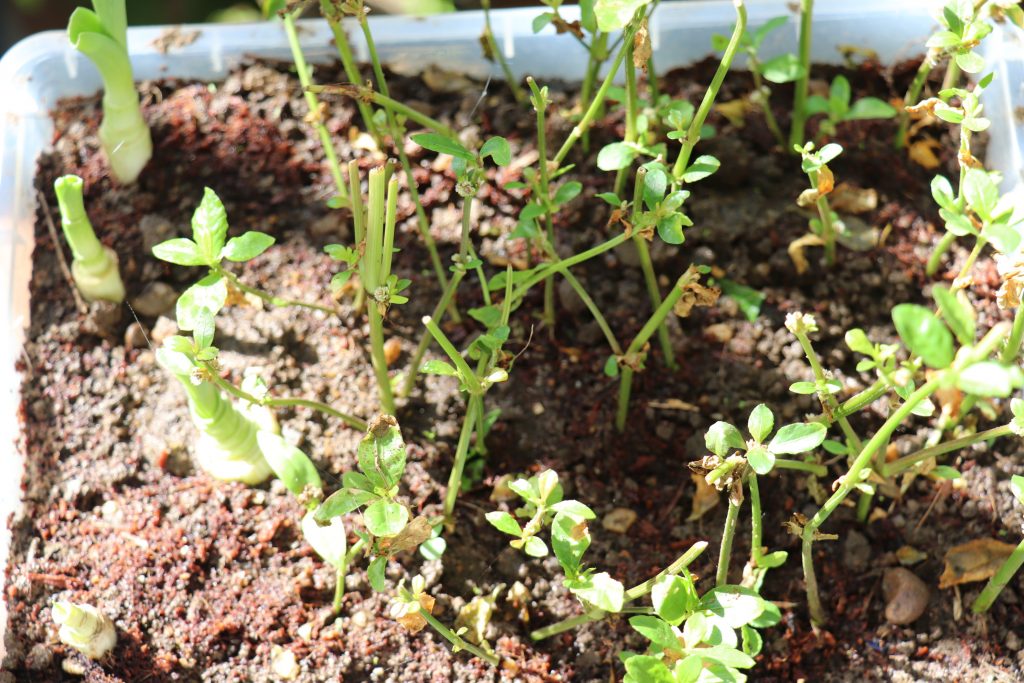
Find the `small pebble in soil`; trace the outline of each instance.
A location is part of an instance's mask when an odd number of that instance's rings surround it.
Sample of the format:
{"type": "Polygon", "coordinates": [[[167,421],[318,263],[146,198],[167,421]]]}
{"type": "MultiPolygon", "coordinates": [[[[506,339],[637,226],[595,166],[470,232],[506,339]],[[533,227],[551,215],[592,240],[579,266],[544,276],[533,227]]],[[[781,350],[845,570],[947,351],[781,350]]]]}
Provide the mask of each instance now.
{"type": "Polygon", "coordinates": [[[851,530],[846,535],[843,541],[842,556],[844,567],[855,572],[859,572],[866,569],[870,558],[871,550],[870,544],[867,538],[862,534],[855,530],[851,530]]]}
{"type": "Polygon", "coordinates": [[[25,660],[25,667],[32,671],[41,671],[49,669],[52,665],[53,657],[53,653],[49,647],[43,643],[38,643],[31,648],[25,660]]]}
{"type": "Polygon", "coordinates": [[[1013,631],[1008,631],[1004,643],[1007,648],[1012,651],[1019,651],[1022,646],[1021,638],[1013,631]]]}
{"type": "Polygon", "coordinates": [[[160,316],[157,320],[152,329],[150,334],[150,338],[154,345],[159,345],[168,337],[177,333],[178,329],[175,321],[168,317],[164,316],[160,316]]]}
{"type": "Polygon", "coordinates": [[[126,329],[124,339],[125,346],[132,349],[143,348],[147,347],[148,338],[142,325],[138,322],[132,322],[126,329]]]}
{"type": "Polygon", "coordinates": [[[170,285],[164,282],[156,281],[147,285],[139,295],[131,299],[130,303],[136,314],[151,317],[155,317],[168,312],[174,307],[178,297],[178,292],[170,285]]]}
{"type": "Polygon", "coordinates": [[[177,232],[173,224],[167,219],[162,216],[154,214],[149,214],[142,217],[138,226],[142,236],[143,244],[143,251],[147,254],[151,253],[153,246],[167,240],[177,236],[177,232]]]}
{"type": "Polygon", "coordinates": [[[704,333],[707,338],[719,343],[725,343],[732,339],[734,333],[732,327],[726,323],[716,323],[705,328],[704,333]]]}
{"type": "Polygon", "coordinates": [[[385,358],[386,365],[391,366],[397,361],[401,354],[401,341],[397,338],[392,337],[385,341],[383,349],[385,358]]]}
{"type": "Polygon", "coordinates": [[[625,534],[637,519],[637,513],[629,508],[618,507],[613,509],[603,517],[601,522],[603,528],[614,533],[625,534]]]}
{"type": "Polygon", "coordinates": [[[926,584],[912,572],[904,568],[891,568],[886,571],[883,578],[883,593],[886,599],[885,616],[887,621],[894,624],[903,625],[912,623],[922,615],[928,604],[930,592],[926,584]]]}
{"type": "Polygon", "coordinates": [[[296,679],[300,672],[300,668],[293,651],[283,648],[278,645],[274,645],[272,650],[271,659],[271,667],[275,675],[280,678],[286,680],[291,680],[296,679]]]}

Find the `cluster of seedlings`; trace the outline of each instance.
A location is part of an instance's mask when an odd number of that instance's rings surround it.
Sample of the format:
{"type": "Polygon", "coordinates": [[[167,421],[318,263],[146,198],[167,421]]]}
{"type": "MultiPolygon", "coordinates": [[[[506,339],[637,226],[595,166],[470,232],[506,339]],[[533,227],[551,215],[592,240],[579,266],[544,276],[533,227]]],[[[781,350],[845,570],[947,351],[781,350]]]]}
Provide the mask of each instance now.
{"type": "MultiPolygon", "coordinates": [[[[794,200],[808,210],[808,229],[800,249],[820,247],[825,269],[839,260],[847,229],[828,201],[836,182],[829,165],[843,150],[829,138],[849,120],[899,117],[896,146],[906,146],[909,130],[937,117],[959,132],[959,178],[934,177],[931,188],[947,231],[928,262],[932,274],[955,239],[973,240],[971,254],[951,286],[933,285],[934,306],[902,303],[891,311],[899,342],[880,343],[858,328],[846,332],[846,344],[860,359],[856,369],[874,381],[849,397],[814,349],[815,318],[790,312],[785,324],[802,348],[815,381],[795,382],[790,391],[817,397],[821,414],[778,427],[772,409],[762,404],[751,410],[745,431],[721,421],[706,431],[707,454],[689,467],[729,498],[714,587],[700,595],[688,567],[708,546],[699,542],[654,577],[631,588],[585,561],[594,511],[581,501],[564,498],[558,475],[550,470],[506,483],[517,505],[486,513],[487,521],[528,557],[555,555],[582,613],[531,633],[540,640],[613,615],[628,614],[629,624],[649,641],[644,652],[621,652],[627,682],[741,681],[763,646],[760,631],[780,621],[780,609],[760,594],[765,573],[789,560],[785,551],[770,552],[761,544],[763,511],[758,482],[780,469],[799,470],[814,482],[821,506],[810,518],[795,514],[789,528],[802,539],[801,557],[810,616],[819,625],[828,619],[818,589],[812,550],[831,514],[852,495],[861,519],[868,519],[873,499],[908,476],[958,477],[937,459],[978,442],[1024,433],[1024,402],[1010,397],[1024,382],[1018,360],[1024,335],[1024,266],[1019,255],[1024,207],[999,191],[1001,178],[971,154],[972,135],[989,127],[978,95],[993,81],[976,49],[996,19],[1024,23],[1021,6],[1007,0],[949,2],[901,107],[871,97],[852,101],[850,83],[837,75],[826,96],[809,94],[812,1],[801,3],[799,52],[762,59],[758,52],[768,34],[788,21],[782,17],[750,29],[742,0],[735,0],[735,30],[713,42],[722,55],[714,76],[697,105],[659,92],[647,25],[658,3],[647,0],[582,0],[578,22],[562,17],[559,0],[548,0],[533,29],[553,24],[588,51],[577,124],[560,146],[547,147],[548,90],[531,78],[519,83],[495,43],[487,13],[482,45],[507,75],[517,102],[535,112],[539,157],[509,189],[522,190],[525,199],[514,234],[540,256],[529,268],[488,273],[473,243],[473,208],[492,166],[508,166],[513,155],[502,136],[476,142],[391,97],[361,0],[320,0],[350,84],[315,85],[298,43],[295,21],[303,7],[278,10],[335,185],[331,206],[350,215],[355,242],[325,248],[339,268],[328,287],[354,292],[353,305],[370,323],[369,354],[376,373],[380,414],[368,423],[315,400],[274,396],[257,377],[236,387],[217,372],[216,315],[240,297],[255,295],[271,306],[298,306],[335,314],[333,307],[281,298],[242,282],[229,264],[250,260],[273,246],[274,237],[255,231],[228,239],[228,216],[216,194],[207,188],[192,218],[192,239],[174,238],[153,248],[155,258],[207,272],[177,300],[178,334],[163,340],[158,363],[181,382],[198,435],[193,451],[199,465],[215,478],[256,485],[276,475],[306,510],[300,525],[306,542],[337,571],[336,611],[351,567],[364,561],[372,590],[394,594],[390,615],[412,632],[430,626],[454,646],[497,666],[514,666],[486,642],[472,642],[432,615],[433,600],[420,577],[392,589],[384,574],[394,555],[417,550],[434,559],[442,554],[469,461],[486,455],[488,431],[498,416],[486,406],[488,389],[513,377],[516,357],[505,350],[511,317],[534,288],[544,288],[542,318],[549,333],[555,333],[554,281],[562,277],[582,300],[603,334],[609,351],[602,372],[620,382],[615,427],[629,429],[631,379],[653,362],[676,367],[666,318],[715,304],[720,292],[697,264],[671,276],[666,291],[649,255],[652,239],[679,246],[693,222],[684,211],[691,191],[730,160],[694,154],[707,131],[706,119],[737,55],[744,55],[755,86],[749,98],[782,148],[793,151],[793,174],[805,173],[810,187],[794,200]],[[407,451],[396,417],[396,399],[408,396],[423,373],[455,377],[466,404],[441,517],[412,516],[401,491],[407,451]],[[416,295],[415,284],[392,273],[398,188],[402,174],[416,208],[416,221],[443,294],[423,322],[422,339],[405,374],[389,374],[382,330],[390,310],[416,295]],[[564,179],[573,148],[588,143],[589,128],[607,107],[624,108],[625,136],[599,150],[598,168],[615,174],[615,190],[599,196],[614,209],[607,240],[566,257],[556,252],[553,218],[582,193],[581,183],[564,179]],[[636,247],[653,313],[633,339],[621,340],[571,268],[626,243],[636,247]],[[300,404],[366,433],[358,448],[358,470],[345,472],[339,488],[327,492],[313,460],[280,436],[273,409],[300,404]],[[413,143],[450,159],[463,207],[459,249],[446,267],[432,238],[405,150],[408,131],[413,143]],[[322,93],[355,97],[366,132],[398,159],[370,171],[365,186],[354,161],[343,167],[320,117],[322,93]],[[998,303],[1015,317],[979,330],[969,297],[973,264],[986,246],[995,250],[1003,281],[998,303]],[[934,437],[924,448],[896,459],[886,458],[894,433],[910,416],[935,417],[934,437]],[[732,544],[745,500],[749,499],[752,543],[741,586],[729,583],[732,544]],[[366,41],[375,81],[363,84],[342,21],[355,20],[366,41]],[[859,434],[851,417],[883,398],[889,401],[890,414],[874,431],[859,434]],[[1010,415],[1004,425],[980,433],[960,428],[973,408],[1010,415]],[[470,317],[480,332],[462,349],[449,340],[439,323],[470,317]],[[771,84],[794,83],[790,121],[779,120],[770,108],[771,84]],[[958,412],[940,412],[933,398],[952,387],[964,395],[958,412]],[[455,292],[473,283],[484,305],[460,312],[455,292]],[[944,89],[921,100],[927,77],[947,63],[944,89]],[[815,139],[806,138],[806,123],[820,116],[815,139]],[[423,361],[435,343],[443,356],[423,361]],[[961,72],[978,76],[971,86],[961,72]]],[[[126,47],[124,0],[94,0],[95,12],[79,8],[70,19],[69,38],[101,71],[105,85],[100,139],[118,182],[133,183],[152,153],[149,132],[139,110],[126,47]]],[[[68,175],[55,183],[64,232],[73,254],[72,272],[82,297],[120,302],[125,296],[116,257],[96,239],[83,208],[82,180],[68,175]]],[[[111,620],[93,607],[58,601],[52,610],[63,642],[97,659],[110,650],[115,638],[111,620]]],[[[972,606],[986,611],[1024,561],[1023,541],[972,606]]],[[[1014,477],[1013,492],[1024,499],[1024,478],[1014,477]]]]}

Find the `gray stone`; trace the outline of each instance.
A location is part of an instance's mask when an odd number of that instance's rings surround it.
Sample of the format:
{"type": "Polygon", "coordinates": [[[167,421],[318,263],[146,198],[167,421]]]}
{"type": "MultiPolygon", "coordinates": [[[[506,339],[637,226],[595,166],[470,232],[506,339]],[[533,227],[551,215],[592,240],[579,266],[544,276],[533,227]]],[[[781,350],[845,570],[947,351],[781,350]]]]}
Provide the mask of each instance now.
{"type": "Polygon", "coordinates": [[[930,595],[930,591],[925,583],[912,572],[902,567],[887,569],[883,578],[883,592],[886,600],[885,615],[886,620],[893,624],[904,625],[912,623],[922,615],[927,607],[930,595]]]}
{"type": "Polygon", "coordinates": [[[154,317],[167,313],[174,307],[178,297],[178,292],[171,286],[163,282],[151,282],[138,296],[131,299],[130,304],[138,315],[154,317]]]}

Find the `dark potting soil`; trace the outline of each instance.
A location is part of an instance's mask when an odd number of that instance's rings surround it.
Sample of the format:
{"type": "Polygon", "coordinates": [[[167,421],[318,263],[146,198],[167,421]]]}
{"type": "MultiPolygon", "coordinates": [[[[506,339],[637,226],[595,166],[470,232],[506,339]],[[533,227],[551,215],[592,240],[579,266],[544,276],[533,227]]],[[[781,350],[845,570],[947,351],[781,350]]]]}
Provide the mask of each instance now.
{"type": "MultiPolygon", "coordinates": [[[[113,186],[95,135],[101,112],[97,97],[64,102],[55,112],[54,150],[41,158],[36,183],[51,214],[57,216],[52,180],[68,172],[85,178],[87,211],[102,240],[115,248],[142,330],[128,309],[81,311],[60,271],[42,207],[37,216],[31,319],[22,365],[22,451],[27,454],[23,514],[13,521],[14,543],[7,571],[7,656],[0,682],[77,680],[62,669],[84,669],[85,681],[279,681],[272,664],[294,654],[300,681],[610,681],[622,676],[616,653],[644,645],[624,620],[612,619],[533,644],[528,631],[581,611],[560,581],[556,562],[526,558],[483,520],[498,476],[555,468],[570,495],[593,507],[601,520],[618,507],[638,516],[625,535],[594,524],[588,561],[629,585],[650,577],[700,539],[711,546],[693,566],[703,591],[711,585],[725,505],[690,520],[695,486],[686,465],[704,454],[703,431],[718,418],[741,424],[758,401],[789,422],[817,412],[813,399],[788,393],[788,384],[811,377],[798,345],[782,324],[787,311],[812,312],[818,318],[817,349],[850,394],[867,384],[842,341],[844,329],[860,325],[875,341],[894,337],[888,311],[897,303],[928,300],[923,264],[941,231],[927,183],[937,170],[954,175],[956,144],[944,126],[925,126],[914,139],[937,139],[940,168],[929,172],[892,148],[893,121],[841,124],[836,140],[847,150],[833,165],[837,181],[877,191],[877,206],[848,219],[848,225],[881,233],[881,245],[860,252],[840,247],[838,266],[826,270],[818,247],[808,248],[809,272],[797,276],[786,247],[807,231],[807,216],[794,202],[807,183],[794,156],[780,152],[756,112],[734,123],[713,112],[717,135],[697,148],[722,160],[720,172],[694,186],[686,207],[695,224],[681,248],[652,243],[655,266],[666,286],[694,261],[766,295],[759,318],[749,323],[732,299],[669,323],[680,369],[668,371],[655,344],[646,371],[636,377],[627,433],[612,429],[616,384],[600,371],[608,354],[602,335],[570,288],[559,284],[554,335],[541,325],[539,291],[514,315],[509,350],[520,353],[509,380],[487,396],[503,412],[491,435],[482,481],[461,497],[442,561],[406,554],[387,568],[391,582],[419,573],[426,577],[440,619],[450,624],[469,599],[498,591],[486,637],[518,670],[495,671],[426,631],[412,637],[387,617],[387,598],[371,592],[361,565],[350,574],[341,618],[331,618],[334,574],[300,538],[300,506],[277,480],[256,488],[214,481],[191,464],[195,434],[180,386],[156,365],[151,344],[173,332],[173,298],[199,276],[198,270],[168,266],[149,255],[153,243],[188,233],[189,218],[207,184],[227,205],[232,234],[255,228],[276,235],[279,244],[236,271],[244,281],[279,295],[328,303],[333,266],[322,246],[352,240],[346,214],[326,208],[331,180],[296,80],[284,65],[253,62],[216,85],[167,81],[143,84],[145,111],[153,131],[155,155],[136,186],[113,186]],[[101,607],[117,623],[120,644],[108,659],[95,665],[59,644],[48,606],[57,595],[101,607]]],[[[782,527],[793,513],[816,510],[806,477],[787,473],[764,480],[766,544],[790,551],[789,562],[768,574],[763,594],[783,607],[783,623],[768,631],[752,680],[1020,680],[1023,581],[1014,579],[987,617],[966,610],[981,584],[939,592],[936,582],[948,547],[983,536],[1017,542],[1021,517],[1004,482],[1021,468],[1015,439],[947,456],[965,475],[955,487],[918,477],[899,501],[879,500],[874,522],[861,525],[844,506],[825,528],[841,540],[817,543],[815,559],[831,621],[817,633],[809,628],[797,540],[782,527]],[[880,578],[906,544],[926,554],[912,569],[932,589],[927,609],[910,627],[886,623],[880,578]]],[[[289,308],[228,307],[217,317],[223,374],[237,383],[247,371],[260,373],[275,394],[314,398],[367,418],[378,405],[363,321],[343,295],[338,318],[289,308]]],[[[520,164],[496,173],[482,191],[474,238],[490,264],[521,263],[530,256],[509,234],[524,198],[503,188],[535,154],[535,121],[495,83],[477,108],[481,84],[432,70],[422,78],[391,75],[395,95],[471,136],[506,135],[520,164]]],[[[411,461],[401,491],[416,513],[438,514],[464,408],[453,379],[430,376],[398,410],[411,461]]],[[[611,189],[613,175],[595,171],[596,150],[622,134],[621,115],[613,111],[591,133],[590,150],[570,157],[585,190],[555,220],[559,251],[566,255],[597,244],[621,227],[608,227],[609,209],[594,194],[611,189]]],[[[629,244],[575,269],[621,339],[630,340],[650,312],[634,249],[629,244]]],[[[416,231],[411,201],[403,193],[397,271],[413,280],[412,301],[389,312],[387,330],[402,349],[392,369],[404,370],[439,293],[416,231]]],[[[297,409],[278,412],[285,435],[309,453],[331,483],[354,466],[358,433],[319,414],[297,409]]],[[[456,251],[461,204],[445,163],[409,144],[422,199],[445,257],[456,251]]],[[[358,158],[364,171],[381,161],[351,132],[360,124],[351,101],[330,101],[325,114],[342,159],[358,158]]],[[[886,70],[866,63],[847,72],[856,93],[889,98],[903,92],[916,64],[886,70]]],[[[663,77],[662,89],[696,103],[715,67],[710,61],[663,77]]],[[[993,301],[998,279],[992,260],[984,256],[973,271],[982,329],[1001,316],[993,301]]],[[[550,139],[560,142],[571,126],[572,87],[554,84],[550,139]]],[[[893,440],[902,453],[921,443],[928,423],[917,418],[893,440]]],[[[733,580],[738,582],[749,543],[747,511],[734,553],[733,580]]],[[[749,78],[733,73],[718,100],[733,101],[750,91],[749,78]]],[[[475,278],[466,278],[458,297],[462,310],[481,303],[475,278]]],[[[864,430],[878,425],[888,409],[881,401],[854,422],[864,430]]],[[[458,344],[479,332],[474,322],[444,326],[458,344]]],[[[938,279],[951,280],[967,254],[957,246],[938,279]]],[[[789,92],[780,87],[774,103],[784,126],[789,92]]],[[[343,81],[333,68],[320,68],[319,82],[343,81]]]]}

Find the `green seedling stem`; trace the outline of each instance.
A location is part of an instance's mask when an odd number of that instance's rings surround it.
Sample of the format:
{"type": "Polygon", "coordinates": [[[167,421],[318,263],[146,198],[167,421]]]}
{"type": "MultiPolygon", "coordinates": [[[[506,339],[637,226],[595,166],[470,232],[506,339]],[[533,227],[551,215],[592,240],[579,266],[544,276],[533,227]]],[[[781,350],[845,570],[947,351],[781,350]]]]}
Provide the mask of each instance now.
{"type": "Polygon", "coordinates": [[[728,577],[733,541],[737,524],[742,501],[734,501],[730,495],[726,520],[724,526],[716,575],[716,586],[723,586],[728,584],[728,577]]]}
{"type": "Polygon", "coordinates": [[[446,519],[453,520],[453,514],[456,501],[461,488],[463,474],[469,450],[471,436],[474,429],[477,425],[478,413],[482,412],[482,396],[478,394],[471,394],[468,401],[467,409],[461,429],[453,464],[449,478],[444,507],[446,519]]]}
{"type": "Polygon", "coordinates": [[[992,605],[1002,591],[1024,563],[1024,540],[1022,540],[989,581],[973,603],[971,609],[976,614],[986,612],[992,605]]]}
{"type": "Polygon", "coordinates": [[[205,364],[205,368],[212,383],[222,390],[246,402],[273,408],[302,407],[324,413],[338,419],[350,427],[361,432],[365,432],[367,428],[367,423],[360,419],[337,410],[326,404],[318,401],[308,399],[283,397],[279,398],[260,398],[248,393],[220,377],[215,368],[210,364],[205,364]]]}
{"type": "Polygon", "coordinates": [[[419,612],[422,618],[440,635],[451,643],[454,651],[464,650],[485,661],[496,667],[500,665],[500,660],[496,655],[489,653],[467,641],[462,638],[434,617],[426,610],[420,607],[419,612]]]}
{"type": "MultiPolygon", "coordinates": [[[[342,22],[342,15],[335,7],[331,0],[321,0],[321,11],[331,29],[336,47],[346,75],[351,83],[357,84],[362,82],[362,77],[356,64],[350,42],[342,22]]],[[[365,127],[369,135],[381,146],[383,141],[374,121],[372,108],[361,99],[357,99],[356,104],[365,127]]]]}
{"type": "Polygon", "coordinates": [[[747,23],[747,13],[743,0],[733,0],[736,12],[736,24],[734,29],[712,81],[705,93],[700,105],[691,122],[673,168],[674,183],[678,184],[683,173],[687,167],[694,148],[700,139],[700,131],[703,126],[734,59],[747,23]]]}
{"type": "Polygon", "coordinates": [[[335,591],[332,606],[332,610],[334,614],[340,613],[345,592],[345,580],[348,573],[348,568],[355,557],[366,546],[366,540],[361,538],[345,553],[342,564],[337,569],[335,591]]]}
{"type": "MultiPolygon", "coordinates": [[[[667,567],[651,578],[625,591],[624,600],[624,605],[635,601],[649,594],[660,579],[665,576],[677,575],[684,571],[704,552],[708,544],[704,541],[696,542],[684,553],[667,567]]],[[[593,609],[581,615],[569,618],[534,631],[530,634],[531,640],[538,641],[571,630],[587,623],[602,620],[608,613],[599,609],[593,609]]]]}
{"type": "MultiPolygon", "coordinates": [[[[633,235],[633,241],[638,253],[640,263],[652,310],[657,310],[662,303],[662,299],[646,238],[638,233],[633,235]]],[[[675,358],[667,323],[658,326],[657,333],[659,342],[666,365],[673,370],[678,368],[675,358]]],[[[635,182],[632,206],[633,211],[632,222],[636,226],[638,214],[641,210],[644,182],[647,172],[642,166],[637,173],[635,182]]]]}
{"type": "Polygon", "coordinates": [[[924,384],[911,394],[899,408],[895,410],[857,455],[846,474],[839,481],[839,486],[833,494],[804,527],[802,534],[802,561],[811,620],[817,624],[824,624],[826,616],[819,594],[817,580],[813,563],[813,545],[820,527],[861,481],[861,473],[871,462],[874,454],[885,445],[904,419],[911,415],[912,411],[939,388],[955,378],[963,368],[988,357],[1003,341],[1009,332],[1010,324],[1001,323],[993,327],[969,353],[963,354],[951,367],[936,373],[924,384]]]}
{"type": "Polygon", "coordinates": [[[386,170],[383,166],[370,170],[365,245],[365,249],[360,269],[364,287],[370,299],[367,309],[370,333],[372,363],[377,379],[382,411],[390,415],[396,412],[384,347],[383,318],[387,306],[375,300],[375,296],[387,281],[390,271],[395,225],[394,205],[397,200],[398,185],[397,178],[393,177],[386,184],[386,170]]]}
{"type": "Polygon", "coordinates": [[[593,258],[618,246],[630,238],[623,232],[607,241],[596,246],[555,263],[548,263],[538,269],[515,288],[512,300],[517,301],[521,300],[532,287],[553,273],[567,269],[593,258]]]}
{"type": "Polygon", "coordinates": [[[791,125],[789,140],[789,150],[805,141],[805,131],[808,85],[810,77],[810,56],[812,37],[813,0],[801,0],[800,7],[801,14],[798,57],[802,70],[800,77],[795,82],[793,106],[791,125]]]}
{"type": "MultiPolygon", "coordinates": [[[[554,239],[551,199],[550,177],[547,153],[546,136],[546,101],[543,93],[532,77],[527,77],[527,83],[533,95],[532,100],[536,114],[537,126],[537,144],[539,157],[538,161],[540,184],[540,195],[543,201],[546,233],[546,239],[553,249],[554,239]]],[[[544,308],[543,319],[550,335],[554,334],[555,317],[554,304],[554,278],[550,276],[544,279],[544,308]]]]}
{"type": "Polygon", "coordinates": [[[519,84],[518,80],[512,71],[503,53],[499,48],[495,40],[492,28],[490,15],[491,5],[490,0],[481,0],[481,5],[484,15],[484,32],[482,36],[492,57],[497,61],[505,77],[506,82],[511,90],[517,103],[522,104],[526,102],[526,96],[519,84]]]}
{"type": "MultiPolygon", "coordinates": [[[[636,142],[637,134],[637,117],[638,99],[636,69],[634,62],[634,48],[631,42],[626,45],[627,51],[624,62],[625,80],[625,134],[622,142],[629,144],[636,142]]],[[[629,165],[618,170],[615,177],[614,190],[615,194],[621,196],[625,187],[626,174],[630,167],[629,165]]]]}
{"type": "Polygon", "coordinates": [[[1013,434],[1012,428],[1008,425],[1003,425],[985,431],[969,435],[940,444],[919,450],[913,453],[882,465],[879,471],[886,479],[904,472],[929,459],[965,448],[977,443],[1013,434]]]}
{"type": "Polygon", "coordinates": [[[1024,339],[1024,305],[1015,310],[1013,325],[1010,336],[1000,356],[1000,362],[1007,365],[1015,362],[1020,354],[1021,346],[1024,339]]]}
{"type": "Polygon", "coordinates": [[[641,329],[625,352],[626,363],[622,366],[620,374],[620,388],[618,398],[618,406],[615,420],[616,428],[619,432],[624,431],[627,417],[634,368],[629,366],[632,359],[636,358],[647,342],[660,326],[684,293],[686,285],[695,281],[698,276],[695,270],[691,266],[678,280],[673,288],[641,329]]]}
{"type": "Polygon", "coordinates": [[[296,17],[301,13],[301,9],[294,12],[286,12],[283,16],[284,27],[300,83],[303,89],[303,93],[309,112],[309,116],[317,132],[335,184],[337,193],[343,202],[348,203],[348,198],[345,180],[343,176],[340,163],[330,135],[322,120],[320,103],[316,95],[310,91],[311,79],[311,73],[304,56],[297,34],[295,22],[296,17]]]}
{"type": "MultiPolygon", "coordinates": [[[[966,203],[964,188],[968,167],[968,161],[971,157],[971,131],[961,124],[960,129],[960,145],[958,157],[960,170],[957,193],[956,206],[958,210],[962,210],[966,203]]],[[[942,237],[931,254],[926,265],[926,273],[929,277],[935,275],[941,262],[942,257],[956,240],[956,235],[951,232],[947,231],[942,237]]]]}
{"type": "Polygon", "coordinates": [[[923,60],[917,71],[913,80],[910,85],[904,98],[904,106],[899,113],[899,125],[895,140],[895,146],[900,149],[906,145],[910,118],[909,114],[904,107],[916,105],[929,75],[936,64],[931,50],[923,60]]]}
{"type": "Polygon", "coordinates": [[[116,253],[100,243],[85,211],[83,195],[83,181],[79,176],[67,175],[59,178],[53,183],[59,207],[63,232],[71,248],[72,254],[71,272],[77,288],[84,298],[90,301],[103,300],[119,303],[125,299],[125,290],[119,271],[116,253]]]}

